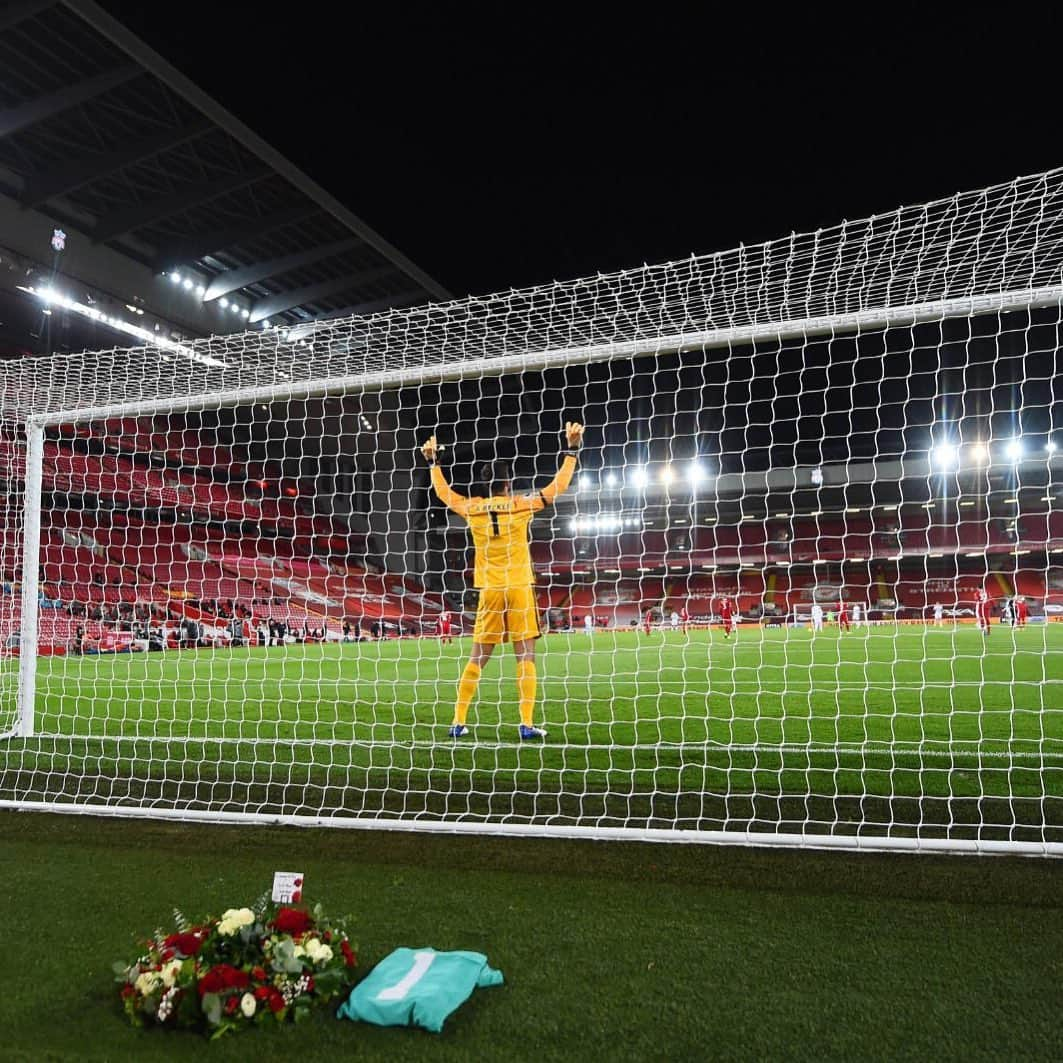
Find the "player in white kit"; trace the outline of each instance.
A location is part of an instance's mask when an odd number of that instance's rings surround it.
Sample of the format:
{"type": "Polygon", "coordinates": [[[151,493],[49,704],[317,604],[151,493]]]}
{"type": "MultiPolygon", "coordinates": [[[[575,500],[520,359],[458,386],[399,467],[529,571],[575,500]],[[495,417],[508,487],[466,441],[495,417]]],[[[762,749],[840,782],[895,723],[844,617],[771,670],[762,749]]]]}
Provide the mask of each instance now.
{"type": "Polygon", "coordinates": [[[680,618],[678,612],[673,610],[670,617],[671,626],[673,631],[678,631],[680,622],[680,618]]]}
{"type": "Polygon", "coordinates": [[[933,608],[934,624],[939,627],[943,625],[943,604],[940,602],[935,603],[933,608]]]}
{"type": "Polygon", "coordinates": [[[863,615],[862,606],[858,603],[854,603],[852,608],[853,622],[854,627],[860,627],[863,615]]]}
{"type": "Polygon", "coordinates": [[[814,603],[811,608],[811,616],[813,633],[824,631],[824,613],[823,608],[819,603],[814,603]]]}
{"type": "Polygon", "coordinates": [[[594,615],[589,613],[585,615],[584,622],[585,635],[592,636],[594,632],[594,615]]]}

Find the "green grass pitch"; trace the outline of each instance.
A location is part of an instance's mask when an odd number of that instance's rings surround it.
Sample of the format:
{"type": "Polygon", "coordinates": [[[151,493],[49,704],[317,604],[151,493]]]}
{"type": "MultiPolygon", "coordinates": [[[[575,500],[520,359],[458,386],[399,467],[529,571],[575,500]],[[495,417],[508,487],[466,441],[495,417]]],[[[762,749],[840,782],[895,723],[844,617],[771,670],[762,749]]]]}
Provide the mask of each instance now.
{"type": "MultiPolygon", "coordinates": [[[[114,820],[0,813],[7,902],[0,943],[23,960],[0,997],[4,1060],[202,1059],[207,1047],[195,1036],[131,1030],[120,1013],[109,965],[134,949],[133,936],[167,922],[173,907],[214,913],[257,897],[279,867],[304,870],[312,899],[353,915],[364,970],[399,945],[481,949],[506,973],[505,987],[476,995],[437,1037],[415,1031],[355,1027],[322,1013],[298,1028],[253,1032],[209,1047],[212,1059],[330,1058],[353,1053],[364,1060],[939,1059],[1060,1058],[1058,991],[1063,928],[1057,865],[1048,861],[781,851],[711,846],[622,844],[114,820]]],[[[716,632],[550,636],[540,654],[546,746],[516,745],[512,657],[490,663],[473,716],[475,743],[446,740],[454,682],[469,647],[431,641],[40,661],[37,738],[0,741],[0,781],[5,797],[31,789],[54,799],[211,803],[212,807],[378,815],[455,813],[584,822],[773,826],[819,820],[833,828],[916,812],[923,831],[939,812],[956,834],[965,817],[1003,825],[996,836],[1044,836],[1063,789],[1062,628],[994,629],[987,646],[975,630],[911,628],[825,633],[746,630],[731,644],[716,632]]]]}
{"type": "Polygon", "coordinates": [[[441,813],[613,824],[717,826],[721,823],[853,819],[853,812],[821,803],[870,797],[881,804],[857,814],[882,823],[921,818],[1054,825],[1063,793],[1063,625],[1035,625],[1019,631],[997,626],[988,641],[973,627],[880,626],[813,636],[806,630],[746,628],[730,642],[718,631],[552,635],[541,641],[539,657],[540,719],[550,730],[545,746],[521,746],[516,742],[515,664],[507,649],[488,663],[470,719],[472,738],[456,743],[446,737],[455,685],[468,651],[467,639],[443,646],[433,640],[40,660],[36,739],[3,743],[0,767],[47,779],[50,790],[92,796],[91,774],[118,779],[98,783],[101,793],[198,802],[226,799],[226,807],[331,814],[441,813]],[[1007,804],[995,811],[976,804],[987,797],[1007,804]],[[905,802],[944,801],[936,812],[905,802]]]}
{"type": "Polygon", "coordinates": [[[0,849],[5,859],[5,917],[0,923],[0,943],[13,959],[0,1004],[4,1063],[242,1060],[484,1061],[807,1060],[1058,1060],[1063,1043],[1059,1020],[1063,911],[1056,862],[1011,858],[970,858],[773,851],[727,847],[440,836],[397,832],[278,829],[0,813],[0,849]],[[504,971],[506,986],[476,994],[436,1036],[415,1030],[373,1028],[335,1021],[327,1009],[298,1027],[256,1029],[209,1045],[195,1035],[131,1029],[120,1009],[110,967],[114,960],[136,954],[134,936],[170,924],[172,908],[215,913],[258,897],[278,868],[304,870],[311,899],[352,917],[363,971],[397,946],[476,949],[504,971]]]}

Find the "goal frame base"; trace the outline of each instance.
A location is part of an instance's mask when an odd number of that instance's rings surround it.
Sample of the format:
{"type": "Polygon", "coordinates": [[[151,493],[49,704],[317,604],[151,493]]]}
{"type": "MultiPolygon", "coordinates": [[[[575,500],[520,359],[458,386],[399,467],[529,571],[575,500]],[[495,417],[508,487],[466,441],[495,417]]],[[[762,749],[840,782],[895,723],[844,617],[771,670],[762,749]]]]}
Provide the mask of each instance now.
{"type": "Polygon", "coordinates": [[[1063,857],[1063,843],[855,834],[808,834],[738,830],[673,830],[658,828],[446,821],[353,816],[347,817],[173,809],[64,802],[0,800],[0,810],[113,818],[161,820],[185,823],[271,827],[334,828],[371,831],[396,831],[489,837],[558,839],[590,841],[702,844],[752,848],[867,853],[903,852],[929,854],[1063,857]]]}

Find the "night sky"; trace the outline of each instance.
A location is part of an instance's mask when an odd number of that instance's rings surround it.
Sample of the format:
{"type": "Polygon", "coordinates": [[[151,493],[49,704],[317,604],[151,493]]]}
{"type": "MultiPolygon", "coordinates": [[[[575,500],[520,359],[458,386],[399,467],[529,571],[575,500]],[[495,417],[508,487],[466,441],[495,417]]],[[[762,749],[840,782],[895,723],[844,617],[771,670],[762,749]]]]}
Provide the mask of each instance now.
{"type": "MultiPolygon", "coordinates": [[[[686,257],[827,226],[1062,165],[1057,67],[1060,16],[1016,4],[988,19],[957,6],[929,16],[920,4],[896,4],[858,15],[798,6],[781,16],[765,5],[694,20],[668,10],[636,21],[540,7],[463,14],[454,6],[377,8],[308,3],[277,11],[191,0],[176,6],[104,0],[104,7],[455,294],[483,293],[686,257]]],[[[422,435],[437,428],[469,469],[486,456],[516,457],[525,476],[551,465],[563,420],[578,416],[589,424],[585,467],[602,477],[623,465],[698,457],[715,473],[874,458],[1032,433],[1043,441],[1058,424],[1062,398],[1053,389],[1061,318],[1046,312],[869,336],[860,341],[693,354],[686,362],[600,366],[500,385],[497,396],[479,380],[410,396],[422,435]]]]}
{"type": "Polygon", "coordinates": [[[316,2],[281,9],[190,0],[177,5],[104,1],[104,5],[249,126],[266,138],[455,294],[481,293],[678,258],[811,229],[1062,165],[1059,138],[1058,44],[1061,18],[1048,7],[1013,5],[990,16],[960,5],[891,4],[863,14],[799,4],[781,16],[769,5],[746,5],[747,15],[714,4],[701,19],[648,5],[643,19],[573,13],[573,7],[484,8],[467,15],[454,5],[346,6],[316,2]]]}

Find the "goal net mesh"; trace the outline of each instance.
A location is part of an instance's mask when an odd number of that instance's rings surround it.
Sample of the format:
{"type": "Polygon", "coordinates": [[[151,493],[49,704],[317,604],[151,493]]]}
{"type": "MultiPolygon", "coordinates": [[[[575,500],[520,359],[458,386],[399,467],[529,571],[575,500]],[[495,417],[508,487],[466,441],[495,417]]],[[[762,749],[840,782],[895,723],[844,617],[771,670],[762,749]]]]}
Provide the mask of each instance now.
{"type": "Polygon", "coordinates": [[[1063,842],[1063,650],[1063,533],[1054,450],[1063,260],[1063,173],[1056,171],[804,235],[658,266],[361,318],[310,321],[238,335],[0,365],[0,457],[6,489],[0,629],[0,803],[195,817],[226,815],[497,830],[577,828],[835,843],[1011,845],[1046,852],[1063,842]],[[520,741],[518,660],[505,643],[484,663],[463,738],[448,734],[480,606],[467,518],[444,507],[418,448],[435,433],[444,479],[463,497],[482,496],[483,462],[510,461],[513,494],[536,509],[529,531],[536,611],[534,718],[546,740],[520,741]],[[575,478],[540,512],[542,491],[563,465],[566,421],[587,425],[575,478]],[[44,431],[40,499],[27,486],[27,435],[44,431]],[[40,525],[40,551],[23,558],[24,528],[40,525]]]}

